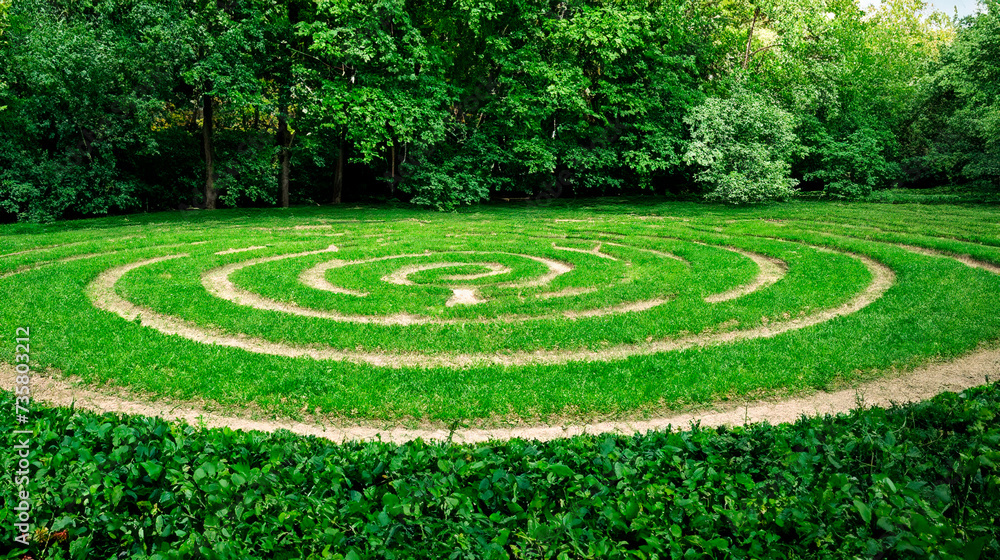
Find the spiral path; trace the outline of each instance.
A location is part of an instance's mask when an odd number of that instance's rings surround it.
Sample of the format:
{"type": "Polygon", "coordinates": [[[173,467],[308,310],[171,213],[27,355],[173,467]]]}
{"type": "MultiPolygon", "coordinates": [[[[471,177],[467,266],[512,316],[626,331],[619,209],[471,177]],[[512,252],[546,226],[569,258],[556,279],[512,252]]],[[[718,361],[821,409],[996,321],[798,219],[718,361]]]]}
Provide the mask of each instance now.
{"type": "Polygon", "coordinates": [[[757,383],[765,395],[840,384],[893,370],[905,371],[939,356],[955,357],[1000,338],[997,308],[1000,291],[1000,244],[817,220],[739,219],[604,214],[527,220],[486,214],[480,218],[295,220],[194,227],[174,224],[46,238],[0,248],[0,283],[10,296],[0,309],[9,322],[39,324],[38,362],[81,378],[118,382],[105,368],[124,368],[122,383],[155,393],[182,395],[212,384],[224,387],[210,397],[225,403],[249,397],[280,408],[286,395],[325,414],[351,416],[366,405],[383,417],[448,418],[451,413],[473,419],[558,415],[579,407],[600,419],[599,407],[614,402],[614,415],[636,416],[727,394],[753,394],[757,383]]]}
{"type": "Polygon", "coordinates": [[[653,430],[684,429],[696,422],[702,427],[735,426],[765,421],[774,425],[784,422],[794,422],[804,415],[847,413],[859,406],[890,406],[928,399],[944,391],[958,392],[1000,378],[1000,350],[983,350],[952,362],[929,365],[904,375],[862,384],[854,388],[782,400],[756,400],[728,406],[684,412],[662,417],[620,421],[587,422],[509,427],[451,429],[446,426],[419,428],[315,422],[258,420],[215,413],[185,404],[150,403],[87,389],[60,379],[46,377],[39,379],[36,399],[58,406],[73,406],[94,411],[146,415],[215,428],[227,428],[269,432],[287,430],[300,435],[317,437],[337,442],[377,440],[399,444],[415,440],[448,440],[458,443],[477,443],[518,438],[544,441],[586,434],[616,434],[629,435],[653,430]]]}
{"type": "MultiPolygon", "coordinates": [[[[557,364],[573,361],[590,361],[653,354],[712,344],[771,337],[791,330],[809,327],[862,309],[881,297],[895,280],[890,269],[864,256],[851,255],[866,266],[874,280],[860,293],[844,304],[803,317],[750,329],[665,339],[638,344],[623,344],[599,350],[541,350],[503,354],[459,354],[451,356],[417,355],[359,352],[291,345],[225,334],[133,304],[116,294],[114,287],[123,276],[139,267],[190,256],[184,253],[142,260],[106,270],[86,289],[96,308],[115,313],[127,321],[141,320],[141,324],[167,335],[178,335],[196,342],[240,348],[251,352],[290,357],[306,356],[320,360],[343,360],[380,366],[401,367],[437,366],[460,367],[483,363],[518,365],[533,363],[557,364]]],[[[309,255],[336,252],[335,245],[322,250],[252,260],[211,270],[203,276],[203,283],[209,293],[231,302],[259,309],[345,322],[376,323],[386,325],[407,325],[428,322],[459,322],[402,314],[383,317],[356,316],[305,308],[254,296],[236,287],[229,279],[229,275],[245,266],[309,255]]],[[[734,251],[759,264],[762,272],[749,284],[705,297],[705,301],[713,303],[737,298],[773,283],[779,278],[784,265],[783,261],[743,251],[734,251]]],[[[574,318],[643,311],[664,303],[668,299],[662,298],[603,308],[564,312],[565,317],[574,318]]],[[[401,279],[413,272],[435,268],[434,264],[421,268],[405,267],[396,271],[387,281],[402,285],[401,279]]],[[[544,261],[554,271],[547,274],[553,278],[573,268],[553,261],[544,261]]],[[[454,267],[454,263],[442,263],[442,267],[454,267]]],[[[515,317],[523,321],[531,317],[515,317]]],[[[831,250],[812,247],[823,252],[831,250]]]]}

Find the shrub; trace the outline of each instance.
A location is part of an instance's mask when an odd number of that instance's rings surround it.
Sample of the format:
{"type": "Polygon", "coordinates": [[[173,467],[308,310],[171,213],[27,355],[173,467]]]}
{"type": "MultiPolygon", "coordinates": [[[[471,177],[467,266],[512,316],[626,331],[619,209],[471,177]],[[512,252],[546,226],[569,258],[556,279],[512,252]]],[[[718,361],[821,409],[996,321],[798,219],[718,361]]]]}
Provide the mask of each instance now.
{"type": "MultiPolygon", "coordinates": [[[[39,150],[33,151],[24,150],[10,160],[16,160],[0,173],[0,211],[14,214],[20,221],[49,222],[72,215],[103,214],[116,210],[135,208],[138,204],[136,197],[138,185],[134,180],[117,172],[114,160],[102,152],[87,165],[81,164],[68,158],[64,160],[48,157],[39,150]]],[[[1,154],[0,159],[5,159],[10,154],[1,154]]]]}
{"type": "Polygon", "coordinates": [[[798,182],[789,176],[791,159],[803,151],[794,132],[795,120],[790,114],[762,95],[740,90],[731,99],[710,98],[692,110],[684,121],[690,126],[693,139],[684,156],[686,162],[699,167],[695,180],[710,187],[705,199],[735,204],[752,204],[785,199],[792,195],[798,182]]]}
{"type": "MultiPolygon", "coordinates": [[[[921,404],[802,419],[791,424],[648,433],[634,436],[585,436],[543,443],[519,440],[474,445],[416,442],[398,446],[380,442],[336,444],[283,432],[265,434],[219,429],[206,430],[144,417],[82,412],[67,408],[32,408],[30,479],[22,489],[30,493],[36,530],[29,548],[17,547],[2,558],[19,558],[27,551],[36,558],[530,558],[585,557],[632,558],[993,558],[1000,554],[1000,383],[956,394],[948,392],[921,404]]],[[[1,437],[0,469],[14,474],[18,436],[8,429],[1,437]]],[[[11,508],[0,509],[0,539],[11,544],[15,535],[11,508]]],[[[1,391],[0,406],[14,409],[14,394],[1,391]]],[[[1,484],[7,501],[14,491],[10,475],[1,484]]]]}

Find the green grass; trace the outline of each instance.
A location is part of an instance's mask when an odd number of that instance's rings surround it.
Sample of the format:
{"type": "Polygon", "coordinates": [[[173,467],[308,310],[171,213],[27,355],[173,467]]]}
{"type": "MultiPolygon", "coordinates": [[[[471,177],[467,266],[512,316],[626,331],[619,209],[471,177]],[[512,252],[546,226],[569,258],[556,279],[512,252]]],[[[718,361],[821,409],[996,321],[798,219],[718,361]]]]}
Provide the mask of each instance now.
{"type": "Polygon", "coordinates": [[[798,202],[752,209],[681,203],[639,201],[556,202],[547,206],[488,206],[453,214],[381,208],[309,208],[149,214],[39,226],[12,225],[0,227],[0,318],[7,327],[31,326],[31,358],[36,369],[52,368],[88,383],[126,387],[154,396],[205,401],[212,407],[235,411],[251,405],[272,415],[297,417],[305,409],[345,421],[460,420],[476,423],[645,416],[684,406],[750,395],[785,394],[848,383],[933,359],[955,357],[1000,338],[1000,277],[949,259],[917,254],[892,245],[903,242],[1000,264],[1000,211],[988,206],[798,202]],[[862,292],[873,279],[863,263],[848,253],[865,255],[891,268],[897,281],[881,298],[858,312],[778,336],[653,354],[570,363],[391,368],[340,361],[262,355],[167,335],[94,307],[86,295],[87,286],[106,269],[158,256],[184,254],[188,256],[136,268],[116,284],[117,293],[131,302],[209,329],[290,345],[331,348],[393,356],[497,355],[530,358],[533,352],[598,351],[709,332],[750,329],[840,306],[862,292]],[[370,319],[396,314],[419,315],[437,323],[403,325],[346,322],[257,309],[215,297],[202,286],[202,273],[225,264],[325,249],[335,243],[339,251],[266,262],[242,268],[229,277],[237,287],[278,302],[370,319]],[[788,271],[779,282],[729,302],[707,303],[704,298],[750,282],[758,273],[755,263],[728,247],[785,260],[788,271]],[[299,283],[299,273],[332,258],[354,263],[327,271],[325,278],[336,286],[368,293],[362,297],[317,290],[299,283]],[[667,300],[648,310],[599,316],[564,316],[651,299],[667,300]],[[382,280],[403,266],[442,262],[462,264],[411,273],[412,285],[396,285],[382,280]],[[530,256],[552,259],[575,267],[544,286],[525,285],[549,269],[530,256]],[[445,306],[454,285],[476,288],[488,301],[475,305],[445,306]],[[448,276],[484,273],[489,262],[511,269],[508,274],[456,282],[448,276]],[[253,251],[216,255],[221,250],[258,246],[253,251]],[[580,292],[560,297],[539,297],[570,288],[580,292]],[[584,252],[600,244],[604,257],[584,252]]]}

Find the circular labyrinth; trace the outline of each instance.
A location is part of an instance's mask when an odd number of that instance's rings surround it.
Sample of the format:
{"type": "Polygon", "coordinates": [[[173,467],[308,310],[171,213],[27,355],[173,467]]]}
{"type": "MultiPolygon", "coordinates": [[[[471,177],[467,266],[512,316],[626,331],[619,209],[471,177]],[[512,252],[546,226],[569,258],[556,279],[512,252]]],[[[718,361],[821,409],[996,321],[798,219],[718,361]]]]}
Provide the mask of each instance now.
{"type": "Polygon", "coordinates": [[[821,386],[876,370],[910,366],[926,358],[959,354],[998,336],[999,250],[991,244],[889,232],[806,220],[773,223],[757,219],[711,220],[603,216],[579,220],[503,218],[320,222],[324,219],[191,227],[163,224],[92,233],[69,232],[45,245],[28,235],[2,250],[0,279],[10,297],[3,307],[6,322],[33,325],[40,361],[92,381],[126,382],[152,392],[190,397],[207,389],[210,400],[274,405],[289,398],[312,411],[344,415],[451,417],[534,417],[573,411],[626,413],[733,395],[821,386]]]}

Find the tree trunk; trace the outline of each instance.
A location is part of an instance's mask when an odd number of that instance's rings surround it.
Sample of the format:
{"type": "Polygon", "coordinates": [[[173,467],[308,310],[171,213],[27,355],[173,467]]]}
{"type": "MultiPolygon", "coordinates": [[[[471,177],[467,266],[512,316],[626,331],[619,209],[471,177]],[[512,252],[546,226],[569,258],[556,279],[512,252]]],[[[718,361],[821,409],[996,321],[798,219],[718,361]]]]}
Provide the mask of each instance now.
{"type": "Polygon", "coordinates": [[[205,163],[205,209],[215,209],[218,195],[214,185],[214,167],[212,143],[213,129],[213,125],[214,101],[211,95],[205,94],[203,97],[203,144],[205,163]]]}
{"type": "Polygon", "coordinates": [[[196,132],[198,128],[198,123],[199,109],[197,105],[194,105],[193,109],[192,109],[190,122],[188,124],[188,129],[192,134],[196,132]]]}
{"type": "Polygon", "coordinates": [[[281,159],[280,181],[281,195],[281,205],[284,209],[289,207],[289,189],[290,167],[290,151],[287,146],[282,148],[281,159]]]}
{"type": "Polygon", "coordinates": [[[743,69],[747,69],[751,55],[751,47],[755,26],[760,14],[760,9],[759,7],[755,9],[753,20],[749,29],[745,52],[743,59],[742,66],[743,69]]]}
{"type": "Polygon", "coordinates": [[[289,208],[289,186],[290,164],[290,156],[287,119],[287,106],[279,108],[278,122],[277,141],[280,148],[279,156],[280,162],[280,174],[279,183],[280,189],[281,207],[285,208],[289,208]]]}
{"type": "Polygon", "coordinates": [[[397,178],[396,173],[396,142],[394,138],[391,149],[391,174],[390,191],[390,195],[394,196],[396,191],[396,182],[397,178]]]}
{"type": "Polygon", "coordinates": [[[345,139],[342,133],[339,138],[339,143],[338,154],[333,183],[332,203],[340,205],[341,201],[343,183],[345,152],[345,139]]]}

